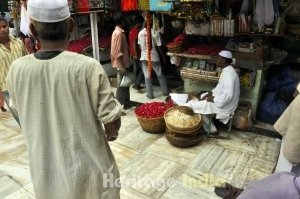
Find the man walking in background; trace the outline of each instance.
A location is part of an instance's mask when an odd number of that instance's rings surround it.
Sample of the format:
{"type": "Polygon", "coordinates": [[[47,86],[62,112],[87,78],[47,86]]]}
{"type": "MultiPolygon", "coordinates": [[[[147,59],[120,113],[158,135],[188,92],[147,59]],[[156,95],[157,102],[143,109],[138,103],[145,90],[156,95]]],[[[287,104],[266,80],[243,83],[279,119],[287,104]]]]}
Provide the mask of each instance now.
{"type": "MultiPolygon", "coordinates": [[[[153,31],[151,31],[151,41],[150,45],[151,51],[150,50],[151,56],[151,60],[153,68],[156,74],[161,88],[163,92],[163,95],[167,96],[169,93],[167,85],[166,77],[164,75],[162,71],[162,68],[159,56],[159,52],[161,54],[163,61],[164,64],[165,62],[165,56],[162,52],[161,46],[162,46],[160,34],[153,34],[153,31]]],[[[145,82],[147,91],[147,96],[150,100],[154,98],[154,96],[151,79],[148,70],[148,52],[147,37],[148,35],[146,27],[146,21],[144,29],[139,32],[138,39],[138,44],[140,45],[141,51],[141,57],[140,59],[142,63],[142,67],[145,78],[145,82]]],[[[152,28],[152,23],[150,21],[151,25],[150,25],[152,28]]]]}
{"type": "Polygon", "coordinates": [[[138,44],[138,34],[142,27],[144,22],[144,18],[140,15],[136,15],[134,19],[134,27],[130,30],[129,37],[129,41],[130,57],[131,57],[133,61],[134,73],[135,79],[133,87],[133,89],[137,90],[140,93],[142,93],[142,89],[141,85],[140,85],[144,77],[141,64],[140,58],[141,52],[140,48],[138,44]]]}
{"type": "MultiPolygon", "coordinates": [[[[111,45],[111,61],[113,68],[117,69],[117,78],[118,84],[116,93],[116,97],[123,106],[123,109],[128,109],[132,107],[131,103],[130,102],[130,93],[129,86],[127,87],[121,87],[120,85],[121,79],[122,81],[123,76],[128,74],[128,69],[130,64],[129,59],[129,55],[127,42],[125,33],[124,31],[125,23],[123,15],[120,13],[115,13],[117,14],[113,17],[116,25],[115,29],[112,34],[111,45]]],[[[125,114],[124,112],[123,115],[125,114]]]]}

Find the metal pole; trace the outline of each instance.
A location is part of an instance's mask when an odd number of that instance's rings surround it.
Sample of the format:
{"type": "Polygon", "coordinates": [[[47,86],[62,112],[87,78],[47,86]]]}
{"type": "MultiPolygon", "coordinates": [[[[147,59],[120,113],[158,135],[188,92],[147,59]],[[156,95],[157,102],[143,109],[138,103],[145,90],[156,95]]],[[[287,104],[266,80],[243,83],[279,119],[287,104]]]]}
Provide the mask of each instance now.
{"type": "Polygon", "coordinates": [[[93,56],[93,58],[99,61],[100,62],[99,46],[98,35],[97,18],[97,13],[95,12],[91,12],[90,15],[91,28],[92,40],[93,56]]]}

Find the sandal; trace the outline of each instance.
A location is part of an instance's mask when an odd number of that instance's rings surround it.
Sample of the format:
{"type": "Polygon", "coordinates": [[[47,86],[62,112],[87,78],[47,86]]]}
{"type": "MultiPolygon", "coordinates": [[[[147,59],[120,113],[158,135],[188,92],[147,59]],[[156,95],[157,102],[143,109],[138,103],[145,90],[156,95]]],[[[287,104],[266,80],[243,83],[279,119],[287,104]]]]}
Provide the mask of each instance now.
{"type": "Polygon", "coordinates": [[[216,195],[224,199],[236,199],[242,192],[244,190],[233,186],[228,183],[225,183],[225,188],[223,187],[215,187],[215,191],[216,195]]]}

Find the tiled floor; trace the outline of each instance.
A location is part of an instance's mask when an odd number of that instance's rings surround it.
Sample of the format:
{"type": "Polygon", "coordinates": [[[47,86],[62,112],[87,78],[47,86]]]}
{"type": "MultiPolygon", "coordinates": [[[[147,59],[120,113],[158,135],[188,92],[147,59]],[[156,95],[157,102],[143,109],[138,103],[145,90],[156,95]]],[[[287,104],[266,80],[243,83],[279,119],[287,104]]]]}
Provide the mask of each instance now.
{"type": "MultiPolygon", "coordinates": [[[[126,183],[121,190],[121,199],[150,199],[154,198],[179,199],[214,199],[218,198],[213,192],[214,185],[219,185],[226,181],[240,187],[245,187],[248,182],[259,179],[272,173],[278,157],[280,142],[272,138],[262,136],[250,133],[233,130],[231,140],[204,139],[199,145],[191,148],[178,148],[170,145],[163,135],[151,134],[144,132],[139,125],[134,115],[133,109],[128,111],[126,116],[122,117],[122,125],[119,138],[110,144],[116,158],[121,174],[121,180],[128,181],[134,179],[136,183],[126,183]]],[[[17,125],[9,113],[0,113],[0,198],[9,199],[30,199],[35,198],[29,172],[28,155],[26,148],[25,141],[17,125]]],[[[165,99],[160,90],[156,86],[155,93],[156,99],[148,100],[145,95],[137,93],[131,89],[131,96],[132,100],[140,102],[160,100],[165,99]]]]}

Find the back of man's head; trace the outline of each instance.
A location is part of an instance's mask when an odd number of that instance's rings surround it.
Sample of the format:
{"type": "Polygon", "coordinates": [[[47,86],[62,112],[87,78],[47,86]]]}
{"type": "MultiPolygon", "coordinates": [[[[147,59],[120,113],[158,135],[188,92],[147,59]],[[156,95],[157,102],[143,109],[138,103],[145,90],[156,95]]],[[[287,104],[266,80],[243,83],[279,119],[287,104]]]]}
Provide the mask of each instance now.
{"type": "Polygon", "coordinates": [[[116,25],[122,25],[122,24],[124,20],[123,14],[120,12],[116,13],[113,17],[113,19],[116,25]]]}
{"type": "Polygon", "coordinates": [[[67,0],[52,0],[48,2],[46,7],[44,0],[29,0],[27,4],[27,11],[33,25],[32,30],[31,30],[33,34],[41,39],[51,41],[55,41],[62,40],[66,39],[69,34],[70,30],[69,20],[70,18],[70,14],[67,0]]]}
{"type": "Polygon", "coordinates": [[[138,16],[135,16],[133,23],[134,21],[134,25],[139,24],[143,24],[144,20],[144,18],[140,15],[136,15],[138,16]]]}

